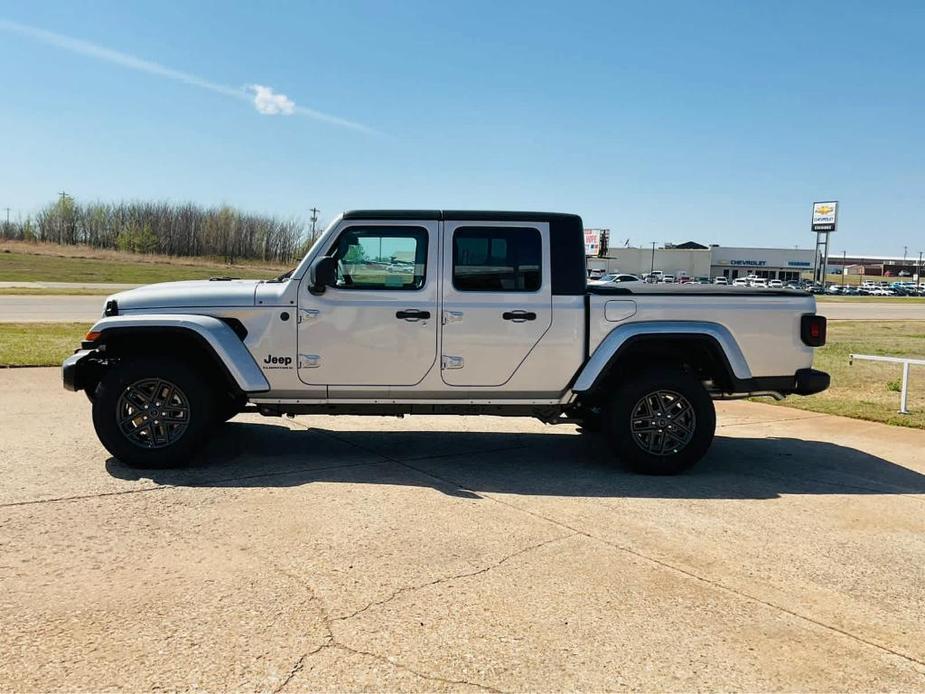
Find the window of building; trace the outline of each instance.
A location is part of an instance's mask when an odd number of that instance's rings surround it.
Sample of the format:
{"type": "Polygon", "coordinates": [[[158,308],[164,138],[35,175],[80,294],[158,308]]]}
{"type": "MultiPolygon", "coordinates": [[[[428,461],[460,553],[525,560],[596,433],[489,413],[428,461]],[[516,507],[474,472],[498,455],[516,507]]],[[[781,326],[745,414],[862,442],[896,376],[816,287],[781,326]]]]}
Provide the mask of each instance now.
{"type": "Polygon", "coordinates": [[[372,226],[368,227],[349,227],[342,232],[337,240],[334,255],[337,261],[336,288],[376,290],[417,290],[424,286],[426,273],[428,234],[425,229],[418,227],[399,227],[372,226]]]}
{"type": "Polygon", "coordinates": [[[453,235],[453,286],[460,291],[492,291],[531,292],[539,290],[541,283],[542,254],[540,233],[536,228],[506,227],[459,227],[453,235]]]}

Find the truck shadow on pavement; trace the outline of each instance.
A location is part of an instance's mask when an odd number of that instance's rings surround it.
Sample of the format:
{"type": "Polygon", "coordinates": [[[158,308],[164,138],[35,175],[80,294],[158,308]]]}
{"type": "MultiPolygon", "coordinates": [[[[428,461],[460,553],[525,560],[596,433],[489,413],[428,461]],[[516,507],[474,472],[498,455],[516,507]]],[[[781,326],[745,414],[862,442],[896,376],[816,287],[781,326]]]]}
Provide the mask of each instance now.
{"type": "Polygon", "coordinates": [[[925,475],[863,451],[826,442],[781,438],[738,438],[717,436],[710,452],[692,471],[672,478],[635,475],[614,462],[604,439],[597,435],[576,435],[571,428],[549,433],[517,433],[473,431],[346,431],[317,428],[296,431],[286,426],[232,421],[226,424],[191,466],[173,470],[137,470],[111,458],[106,463],[110,475],[125,480],[149,479],[159,484],[189,487],[291,487],[315,482],[425,486],[453,496],[479,498],[481,493],[595,497],[771,499],[787,494],[925,494],[925,475]]]}

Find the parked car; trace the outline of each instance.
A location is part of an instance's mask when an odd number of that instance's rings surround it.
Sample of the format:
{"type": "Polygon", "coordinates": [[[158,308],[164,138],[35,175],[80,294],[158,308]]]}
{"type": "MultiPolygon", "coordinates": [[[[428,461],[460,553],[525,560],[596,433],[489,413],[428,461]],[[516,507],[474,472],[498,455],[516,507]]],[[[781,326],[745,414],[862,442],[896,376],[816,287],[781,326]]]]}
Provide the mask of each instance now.
{"type": "Polygon", "coordinates": [[[660,283],[668,284],[672,284],[676,282],[675,277],[676,276],[668,274],[670,275],[663,275],[661,278],[660,283]]]}
{"type": "Polygon", "coordinates": [[[768,284],[765,278],[756,277],[750,281],[750,286],[757,288],[764,289],[768,288],[768,284]]]}
{"type": "Polygon", "coordinates": [[[748,279],[740,277],[733,280],[733,286],[740,287],[748,287],[750,283],[748,279]]]}
{"type": "Polygon", "coordinates": [[[593,280],[588,283],[590,285],[613,285],[628,282],[639,282],[642,280],[635,275],[619,273],[612,273],[605,275],[598,280],[593,280]]]}
{"type": "Polygon", "coordinates": [[[713,284],[718,285],[725,286],[729,284],[727,277],[723,276],[718,276],[713,279],[713,284]]]}
{"type": "Polygon", "coordinates": [[[783,282],[778,279],[770,279],[767,284],[768,288],[779,289],[784,287],[783,282]]]}
{"type": "Polygon", "coordinates": [[[145,468],[171,467],[186,463],[225,420],[243,411],[274,417],[286,414],[362,415],[497,415],[534,417],[549,424],[602,428],[620,461],[641,472],[668,475],[687,469],[707,452],[716,430],[713,399],[743,397],[753,393],[812,394],[828,388],[829,375],[811,368],[814,348],[825,344],[826,324],[811,295],[782,293],[775,302],[756,301],[757,291],[716,288],[683,302],[670,299],[690,291],[684,287],[627,282],[620,286],[586,285],[583,221],[576,215],[514,212],[386,211],[348,211],[334,220],[295,269],[272,280],[231,280],[166,283],[121,292],[106,298],[103,316],[89,329],[79,349],[63,363],[64,388],[88,394],[96,433],[108,452],[124,463],[145,468]],[[373,259],[382,246],[415,260],[404,273],[385,274],[373,259]]]}

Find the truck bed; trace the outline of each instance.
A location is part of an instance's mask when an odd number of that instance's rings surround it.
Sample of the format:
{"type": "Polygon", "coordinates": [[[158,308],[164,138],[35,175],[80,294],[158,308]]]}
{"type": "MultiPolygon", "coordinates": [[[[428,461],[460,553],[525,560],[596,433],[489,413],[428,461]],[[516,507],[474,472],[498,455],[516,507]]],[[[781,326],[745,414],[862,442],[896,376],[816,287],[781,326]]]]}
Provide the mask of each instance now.
{"type": "Polygon", "coordinates": [[[768,377],[788,375],[812,365],[813,349],[802,342],[800,336],[801,316],[816,313],[816,300],[811,294],[797,290],[704,285],[663,285],[634,282],[615,287],[588,286],[586,299],[588,314],[588,353],[592,354],[610,333],[640,322],[662,325],[666,322],[685,324],[695,322],[719,325],[734,337],[746,360],[753,377],[768,377]]]}

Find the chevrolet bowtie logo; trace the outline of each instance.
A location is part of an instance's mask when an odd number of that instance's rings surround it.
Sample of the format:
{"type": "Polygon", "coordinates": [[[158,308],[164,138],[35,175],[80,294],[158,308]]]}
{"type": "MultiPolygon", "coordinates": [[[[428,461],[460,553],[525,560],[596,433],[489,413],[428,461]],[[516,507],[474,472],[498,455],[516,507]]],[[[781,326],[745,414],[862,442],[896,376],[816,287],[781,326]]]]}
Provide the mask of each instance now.
{"type": "Polygon", "coordinates": [[[823,215],[827,215],[831,214],[835,209],[830,206],[824,205],[816,208],[817,214],[823,215]]]}

